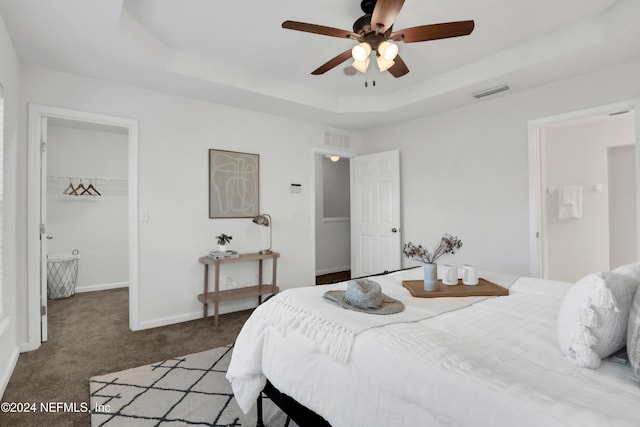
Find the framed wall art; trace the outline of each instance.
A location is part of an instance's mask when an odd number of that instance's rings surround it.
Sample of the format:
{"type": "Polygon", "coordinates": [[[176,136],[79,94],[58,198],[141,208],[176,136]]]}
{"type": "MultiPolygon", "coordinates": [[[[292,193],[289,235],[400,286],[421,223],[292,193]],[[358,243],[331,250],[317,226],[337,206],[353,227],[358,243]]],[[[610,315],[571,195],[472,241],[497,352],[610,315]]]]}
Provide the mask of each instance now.
{"type": "Polygon", "coordinates": [[[213,149],[209,149],[209,218],[252,218],[259,215],[259,155],[255,154],[213,149]]]}

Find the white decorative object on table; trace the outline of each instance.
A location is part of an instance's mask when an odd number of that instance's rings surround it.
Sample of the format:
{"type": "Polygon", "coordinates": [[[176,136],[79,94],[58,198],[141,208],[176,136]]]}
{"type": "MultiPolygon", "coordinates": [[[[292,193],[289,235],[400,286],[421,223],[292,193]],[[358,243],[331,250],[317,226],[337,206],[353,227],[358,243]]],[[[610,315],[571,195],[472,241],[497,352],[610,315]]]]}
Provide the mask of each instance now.
{"type": "Polygon", "coordinates": [[[458,285],[458,270],[457,266],[449,264],[442,265],[442,281],[444,285],[458,285]]]}
{"type": "Polygon", "coordinates": [[[424,291],[433,291],[437,290],[436,281],[437,266],[435,263],[437,259],[446,254],[454,254],[462,245],[462,241],[456,236],[445,233],[441,238],[438,244],[433,251],[430,251],[420,244],[416,246],[411,242],[404,245],[403,252],[406,257],[425,263],[424,268],[424,291]]]}
{"type": "Polygon", "coordinates": [[[471,286],[479,284],[479,278],[477,266],[466,264],[463,267],[462,278],[463,284],[471,286]]]}
{"type": "Polygon", "coordinates": [[[437,288],[437,264],[433,263],[425,263],[423,267],[424,272],[423,279],[424,284],[423,285],[423,289],[426,291],[435,291],[437,288]]]}

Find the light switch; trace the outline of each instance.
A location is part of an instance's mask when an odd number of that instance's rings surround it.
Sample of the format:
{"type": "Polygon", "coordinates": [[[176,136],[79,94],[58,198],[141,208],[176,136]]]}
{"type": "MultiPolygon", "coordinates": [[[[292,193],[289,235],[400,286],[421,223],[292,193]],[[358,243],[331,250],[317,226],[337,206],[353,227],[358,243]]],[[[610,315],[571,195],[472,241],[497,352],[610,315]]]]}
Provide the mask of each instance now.
{"type": "Polygon", "coordinates": [[[142,210],[140,214],[140,222],[148,222],[149,220],[149,214],[148,210],[142,210]]]}

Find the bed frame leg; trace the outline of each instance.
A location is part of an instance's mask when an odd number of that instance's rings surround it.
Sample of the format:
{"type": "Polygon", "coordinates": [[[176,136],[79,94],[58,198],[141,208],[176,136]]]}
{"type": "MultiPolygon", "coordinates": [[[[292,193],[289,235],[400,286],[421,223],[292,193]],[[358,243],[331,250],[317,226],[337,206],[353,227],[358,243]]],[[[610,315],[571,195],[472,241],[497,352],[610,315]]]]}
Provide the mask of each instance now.
{"type": "Polygon", "coordinates": [[[262,394],[261,392],[257,399],[257,422],[256,427],[264,427],[262,409],[262,394]]]}

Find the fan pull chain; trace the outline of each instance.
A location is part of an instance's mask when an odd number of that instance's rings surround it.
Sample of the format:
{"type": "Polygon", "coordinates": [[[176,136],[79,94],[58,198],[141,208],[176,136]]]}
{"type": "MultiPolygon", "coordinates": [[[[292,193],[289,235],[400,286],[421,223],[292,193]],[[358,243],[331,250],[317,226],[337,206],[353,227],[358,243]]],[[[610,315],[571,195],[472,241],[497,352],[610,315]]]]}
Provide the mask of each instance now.
{"type": "MultiPolygon", "coordinates": [[[[364,85],[367,89],[368,85],[368,81],[365,80],[364,85]]],[[[376,85],[376,84],[375,80],[372,80],[372,86],[375,87],[376,85]]]]}

